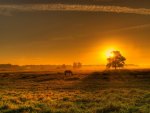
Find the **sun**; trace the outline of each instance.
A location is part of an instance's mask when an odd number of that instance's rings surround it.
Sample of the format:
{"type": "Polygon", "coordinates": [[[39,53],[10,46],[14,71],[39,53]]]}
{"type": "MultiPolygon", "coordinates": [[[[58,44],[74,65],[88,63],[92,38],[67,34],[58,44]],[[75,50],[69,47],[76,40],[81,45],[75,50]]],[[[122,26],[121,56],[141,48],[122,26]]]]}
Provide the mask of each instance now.
{"type": "Polygon", "coordinates": [[[106,56],[107,58],[112,57],[114,56],[112,52],[113,51],[106,53],[106,56]]]}
{"type": "Polygon", "coordinates": [[[115,55],[111,52],[116,50],[112,48],[107,50],[106,50],[105,54],[106,58],[113,57],[115,55]]]}
{"type": "Polygon", "coordinates": [[[107,45],[109,46],[105,45],[100,51],[99,49],[100,52],[98,53],[100,53],[98,58],[100,59],[98,60],[101,60],[106,63],[108,58],[113,58],[115,56],[113,52],[114,51],[119,51],[117,50],[121,51],[120,48],[121,47],[117,47],[114,45],[115,46],[111,46],[107,45]]]}

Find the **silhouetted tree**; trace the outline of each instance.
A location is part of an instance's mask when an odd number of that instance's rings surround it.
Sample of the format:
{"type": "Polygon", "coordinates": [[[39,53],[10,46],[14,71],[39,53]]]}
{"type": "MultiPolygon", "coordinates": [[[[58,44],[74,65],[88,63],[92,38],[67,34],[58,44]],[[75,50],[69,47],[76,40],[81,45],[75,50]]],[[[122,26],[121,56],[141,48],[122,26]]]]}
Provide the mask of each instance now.
{"type": "Polygon", "coordinates": [[[73,64],[73,68],[77,68],[77,63],[75,61],[73,64]]]}
{"type": "Polygon", "coordinates": [[[77,64],[79,69],[80,68],[82,67],[82,63],[78,62],[77,64]]]}
{"type": "Polygon", "coordinates": [[[126,59],[125,57],[121,55],[120,51],[112,51],[111,55],[112,54],[113,55],[108,58],[107,59],[108,62],[106,66],[107,68],[111,68],[111,67],[116,69],[120,67],[124,67],[126,59]]]}
{"type": "Polygon", "coordinates": [[[82,63],[78,62],[74,62],[73,64],[73,68],[78,69],[76,68],[81,68],[82,67],[82,63]]]}

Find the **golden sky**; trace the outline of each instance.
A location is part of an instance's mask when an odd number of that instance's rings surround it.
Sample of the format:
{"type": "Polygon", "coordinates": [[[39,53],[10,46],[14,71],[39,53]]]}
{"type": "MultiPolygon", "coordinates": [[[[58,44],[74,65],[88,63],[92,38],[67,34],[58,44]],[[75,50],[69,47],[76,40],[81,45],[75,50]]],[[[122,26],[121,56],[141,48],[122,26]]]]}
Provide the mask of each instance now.
{"type": "Polygon", "coordinates": [[[64,0],[58,1],[51,0],[47,0],[44,2],[35,2],[31,0],[30,1],[26,0],[21,2],[18,0],[10,1],[12,0],[4,1],[0,1],[1,5],[0,6],[0,63],[9,63],[22,65],[27,64],[71,64],[76,61],[82,62],[84,64],[106,64],[106,53],[111,50],[119,50],[127,59],[127,64],[149,65],[150,63],[150,1],[146,0],[141,1],[139,0],[136,1],[132,0],[95,0],[97,1],[89,0],[80,0],[74,1],[64,0]]]}

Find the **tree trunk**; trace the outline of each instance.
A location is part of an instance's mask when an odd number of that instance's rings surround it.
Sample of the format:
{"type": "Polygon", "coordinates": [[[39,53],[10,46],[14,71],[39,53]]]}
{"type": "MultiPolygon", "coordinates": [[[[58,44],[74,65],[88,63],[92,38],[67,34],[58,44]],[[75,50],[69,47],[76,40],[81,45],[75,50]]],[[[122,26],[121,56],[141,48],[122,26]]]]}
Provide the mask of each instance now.
{"type": "Polygon", "coordinates": [[[117,68],[117,64],[115,62],[115,71],[117,68]]]}

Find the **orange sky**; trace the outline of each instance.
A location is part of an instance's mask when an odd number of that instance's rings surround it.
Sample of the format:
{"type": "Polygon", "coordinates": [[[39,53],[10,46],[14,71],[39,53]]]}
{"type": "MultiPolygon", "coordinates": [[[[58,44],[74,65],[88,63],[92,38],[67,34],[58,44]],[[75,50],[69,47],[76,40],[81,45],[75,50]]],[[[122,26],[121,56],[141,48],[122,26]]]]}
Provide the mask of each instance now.
{"type": "Polygon", "coordinates": [[[66,0],[59,2],[39,2],[38,4],[31,1],[25,1],[21,3],[17,0],[14,0],[14,3],[6,2],[2,2],[6,7],[0,6],[0,63],[9,63],[22,65],[27,64],[71,64],[74,62],[81,62],[84,64],[106,64],[106,52],[112,49],[119,50],[127,59],[126,64],[150,65],[150,43],[149,45],[150,39],[150,11],[150,7],[149,2],[145,0],[141,3],[141,1],[131,2],[127,0],[120,2],[119,0],[115,1],[114,0],[110,1],[88,1],[83,0],[84,2],[77,0],[79,2],[71,2],[66,0]],[[61,8],[58,3],[62,3],[61,8]],[[52,8],[51,4],[54,4],[54,8],[52,8]],[[95,6],[96,4],[98,8],[98,11],[95,6]],[[4,12],[3,8],[7,11],[8,12],[4,12]],[[77,6],[78,3],[81,6],[77,6]],[[68,10],[63,10],[66,8],[68,10]],[[111,7],[111,10],[108,9],[111,7]]]}

